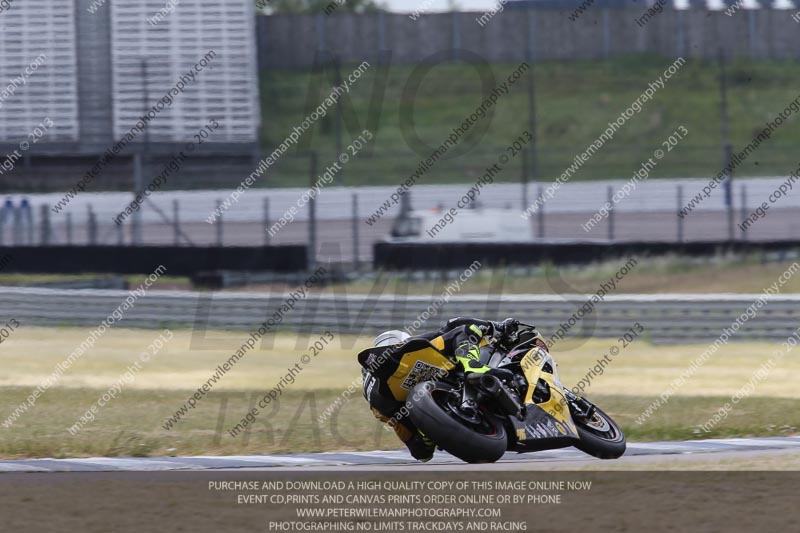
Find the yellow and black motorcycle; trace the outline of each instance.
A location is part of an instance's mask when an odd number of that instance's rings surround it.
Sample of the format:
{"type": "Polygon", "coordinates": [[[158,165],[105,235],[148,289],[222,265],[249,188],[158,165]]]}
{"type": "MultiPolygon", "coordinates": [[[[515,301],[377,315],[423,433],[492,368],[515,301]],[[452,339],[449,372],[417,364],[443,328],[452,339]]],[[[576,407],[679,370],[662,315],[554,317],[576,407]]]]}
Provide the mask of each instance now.
{"type": "MultiPolygon", "coordinates": [[[[420,354],[417,361],[408,360],[410,354],[406,349],[401,363],[408,370],[397,392],[408,391],[405,400],[410,418],[423,433],[440,448],[465,461],[472,463],[498,461],[506,451],[529,452],[573,446],[593,456],[604,459],[619,458],[626,450],[626,439],[619,427],[610,417],[588,400],[573,393],[559,381],[555,360],[547,352],[542,338],[532,325],[522,324],[516,329],[481,347],[481,361],[493,369],[488,372],[467,374],[443,355],[437,359],[433,354],[439,350],[431,351],[421,346],[412,353],[420,354]]],[[[404,372],[394,372],[395,378],[404,372]]],[[[421,339],[409,342],[426,342],[421,339]]]]}

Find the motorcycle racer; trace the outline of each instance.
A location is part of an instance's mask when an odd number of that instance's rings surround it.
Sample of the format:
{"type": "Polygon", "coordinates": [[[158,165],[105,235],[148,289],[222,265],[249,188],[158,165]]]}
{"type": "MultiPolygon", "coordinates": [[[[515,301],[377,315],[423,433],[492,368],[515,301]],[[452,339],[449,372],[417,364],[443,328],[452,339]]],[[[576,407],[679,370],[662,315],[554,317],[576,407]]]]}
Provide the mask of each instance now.
{"type": "Polygon", "coordinates": [[[449,320],[443,327],[436,331],[412,337],[403,331],[394,330],[385,332],[375,338],[374,347],[361,352],[358,357],[362,366],[364,395],[375,417],[392,427],[398,437],[408,448],[413,457],[423,463],[433,459],[435,446],[410,420],[405,400],[407,392],[415,383],[433,378],[441,368],[453,369],[460,365],[466,373],[489,373],[493,370],[481,360],[481,347],[486,346],[490,339],[515,331],[520,322],[511,317],[501,322],[459,317],[449,320]],[[408,364],[403,360],[408,355],[408,364]]]}

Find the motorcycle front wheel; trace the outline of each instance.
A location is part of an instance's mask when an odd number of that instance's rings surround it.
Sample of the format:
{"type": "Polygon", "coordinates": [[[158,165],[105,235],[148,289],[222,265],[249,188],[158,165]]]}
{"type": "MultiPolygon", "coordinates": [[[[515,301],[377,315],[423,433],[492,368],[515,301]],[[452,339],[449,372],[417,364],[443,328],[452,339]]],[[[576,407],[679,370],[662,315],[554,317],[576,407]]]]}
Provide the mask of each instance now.
{"type": "MultiPolygon", "coordinates": [[[[612,418],[594,405],[594,411],[591,417],[585,418],[574,412],[573,417],[580,439],[579,443],[575,447],[588,454],[601,459],[617,459],[626,452],[626,439],[622,431],[612,418]]],[[[589,402],[583,399],[584,402],[589,402]]]]}
{"type": "Polygon", "coordinates": [[[465,416],[459,409],[460,395],[455,387],[441,382],[424,382],[416,385],[409,394],[408,400],[410,404],[409,415],[413,423],[432,441],[442,449],[468,463],[480,463],[495,462],[503,456],[507,448],[507,438],[504,426],[498,418],[481,410],[471,417],[465,416]]]}

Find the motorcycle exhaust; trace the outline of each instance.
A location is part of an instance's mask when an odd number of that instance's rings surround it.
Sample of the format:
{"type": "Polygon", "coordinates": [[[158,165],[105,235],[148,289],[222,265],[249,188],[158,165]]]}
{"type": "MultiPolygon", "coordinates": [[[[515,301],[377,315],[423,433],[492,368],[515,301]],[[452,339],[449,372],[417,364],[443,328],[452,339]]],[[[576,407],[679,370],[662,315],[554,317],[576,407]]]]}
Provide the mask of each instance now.
{"type": "Polygon", "coordinates": [[[497,397],[499,395],[502,386],[500,382],[496,377],[484,374],[480,378],[478,385],[480,388],[493,397],[497,397]]]}
{"type": "Polygon", "coordinates": [[[488,374],[472,374],[467,377],[467,382],[476,387],[481,391],[496,400],[502,409],[508,414],[513,415],[520,419],[523,418],[522,412],[524,407],[516,400],[506,386],[495,376],[488,374]]]}

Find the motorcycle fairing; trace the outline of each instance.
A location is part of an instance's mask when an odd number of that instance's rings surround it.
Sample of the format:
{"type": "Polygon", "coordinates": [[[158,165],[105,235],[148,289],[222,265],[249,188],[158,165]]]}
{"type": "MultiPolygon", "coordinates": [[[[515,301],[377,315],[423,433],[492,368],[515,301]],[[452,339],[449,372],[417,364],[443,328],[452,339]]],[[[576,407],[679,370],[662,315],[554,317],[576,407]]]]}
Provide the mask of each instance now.
{"type": "Polygon", "coordinates": [[[552,357],[539,347],[534,347],[521,359],[520,366],[529,385],[523,401],[526,407],[526,418],[522,421],[510,416],[519,446],[523,448],[535,448],[538,441],[545,439],[549,441],[546,447],[552,447],[554,440],[562,440],[562,446],[573,445],[573,440],[579,438],[578,433],[570,412],[563,386],[558,379],[556,365],[552,357]],[[550,393],[546,401],[539,403],[534,402],[533,396],[540,379],[548,385],[550,393]],[[544,368],[552,369],[552,373],[544,368]]]}
{"type": "Polygon", "coordinates": [[[385,383],[396,401],[405,402],[409,392],[417,383],[436,379],[437,375],[451,370],[457,366],[453,361],[442,353],[444,342],[440,336],[432,340],[416,337],[397,347],[373,347],[362,351],[358,356],[359,361],[362,366],[371,370],[374,376],[385,383]]]}

